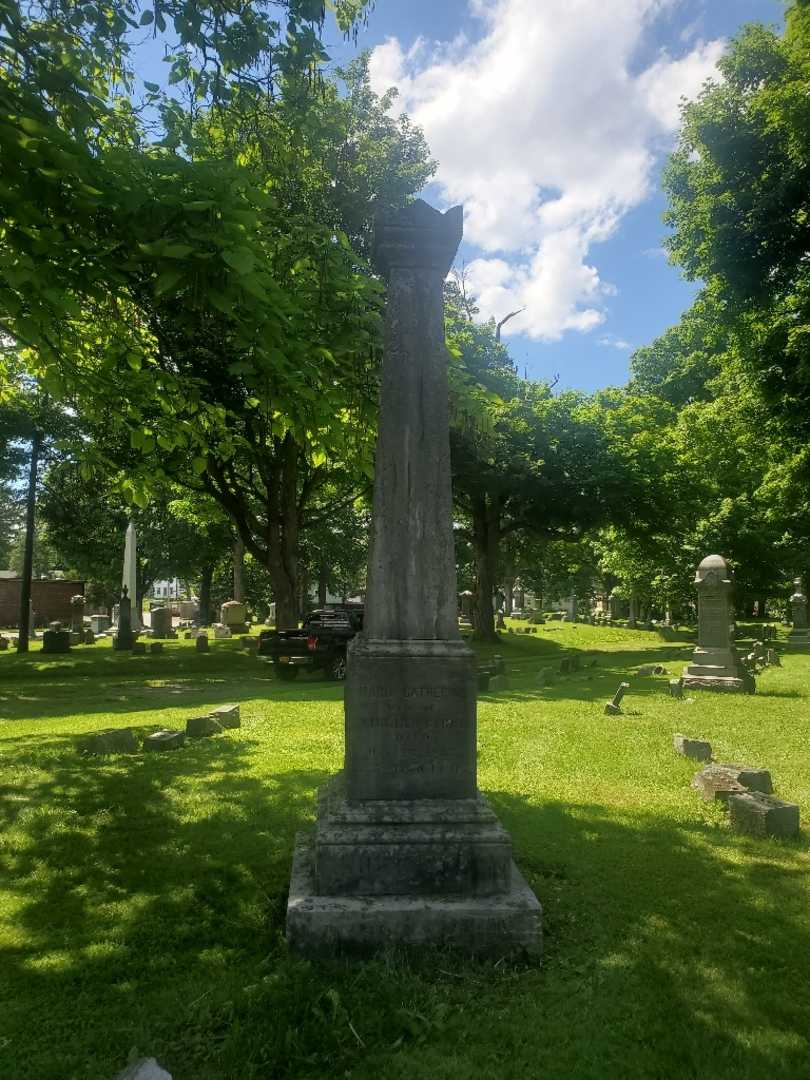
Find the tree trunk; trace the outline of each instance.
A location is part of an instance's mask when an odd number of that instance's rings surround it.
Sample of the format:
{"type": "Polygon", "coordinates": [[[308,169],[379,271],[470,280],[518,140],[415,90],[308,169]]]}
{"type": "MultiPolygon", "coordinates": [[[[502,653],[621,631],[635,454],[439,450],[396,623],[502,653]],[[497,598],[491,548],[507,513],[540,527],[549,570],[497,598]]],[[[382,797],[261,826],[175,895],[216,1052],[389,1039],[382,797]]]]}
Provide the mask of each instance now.
{"type": "Polygon", "coordinates": [[[305,569],[300,573],[298,586],[299,592],[299,604],[298,608],[300,621],[303,621],[310,607],[309,592],[309,575],[305,569]]]}
{"type": "Polygon", "coordinates": [[[510,578],[505,582],[505,591],[506,595],[505,602],[505,615],[511,615],[514,609],[514,579],[510,578]]]}
{"type": "Polygon", "coordinates": [[[42,437],[39,431],[35,430],[32,439],[26,514],[26,530],[21,588],[19,630],[17,648],[18,653],[28,653],[31,624],[31,594],[33,567],[37,473],[42,437]]]}
{"type": "Polygon", "coordinates": [[[327,584],[327,570],[326,566],[322,564],[319,568],[318,575],[318,601],[319,607],[323,608],[327,602],[327,595],[328,591],[327,584]]]}
{"type": "Polygon", "coordinates": [[[477,581],[476,600],[476,615],[474,637],[480,641],[497,642],[499,638],[495,626],[495,617],[493,597],[497,571],[498,552],[500,537],[500,503],[498,499],[484,496],[473,500],[472,510],[475,559],[477,581]]]}
{"type": "Polygon", "coordinates": [[[202,568],[200,580],[199,605],[199,621],[200,625],[205,626],[209,625],[210,620],[211,590],[215,567],[214,562],[206,565],[202,568]]]}
{"type": "Polygon", "coordinates": [[[233,545],[233,554],[232,558],[233,574],[233,599],[240,602],[244,601],[244,568],[245,546],[243,540],[238,536],[233,545]]]}
{"type": "Polygon", "coordinates": [[[635,628],[637,624],[637,600],[635,591],[633,590],[630,597],[629,606],[628,624],[630,628],[635,628]]]}
{"type": "Polygon", "coordinates": [[[271,578],[276,606],[276,630],[295,629],[299,626],[298,603],[298,544],[300,511],[298,501],[298,448],[289,432],[285,437],[282,448],[279,481],[274,487],[274,512],[270,514],[269,541],[270,564],[268,568],[271,578]]]}

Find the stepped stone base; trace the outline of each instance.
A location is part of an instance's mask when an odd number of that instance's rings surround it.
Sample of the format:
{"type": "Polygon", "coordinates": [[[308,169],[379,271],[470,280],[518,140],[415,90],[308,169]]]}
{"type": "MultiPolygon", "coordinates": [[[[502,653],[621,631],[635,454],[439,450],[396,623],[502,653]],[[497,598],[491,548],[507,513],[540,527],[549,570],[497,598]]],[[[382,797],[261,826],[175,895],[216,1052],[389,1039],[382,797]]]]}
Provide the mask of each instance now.
{"type": "Polygon", "coordinates": [[[712,648],[699,646],[694,650],[693,662],[685,667],[683,673],[683,684],[684,688],[731,692],[750,692],[754,690],[753,682],[741,669],[736,651],[730,648],[712,648]]]}
{"type": "Polygon", "coordinates": [[[511,839],[482,795],[466,799],[376,800],[358,802],[346,800],[343,775],[336,776],[319,790],[315,846],[315,869],[319,894],[362,896],[385,895],[427,896],[432,895],[490,896],[510,891],[512,856],[511,839]]]}
{"type": "Polygon", "coordinates": [[[703,689],[738,693],[747,691],[748,687],[743,679],[739,677],[731,677],[697,674],[691,674],[688,667],[683,677],[683,687],[691,689],[703,689]]]}
{"type": "Polygon", "coordinates": [[[541,951],[541,905],[515,865],[511,862],[509,890],[503,894],[485,897],[465,896],[424,896],[380,895],[376,896],[316,895],[314,846],[310,837],[300,834],[297,842],[293,863],[287,912],[287,938],[293,948],[308,955],[332,954],[336,952],[369,953],[388,947],[439,946],[456,948],[473,955],[499,958],[505,955],[539,958],[541,951]]]}

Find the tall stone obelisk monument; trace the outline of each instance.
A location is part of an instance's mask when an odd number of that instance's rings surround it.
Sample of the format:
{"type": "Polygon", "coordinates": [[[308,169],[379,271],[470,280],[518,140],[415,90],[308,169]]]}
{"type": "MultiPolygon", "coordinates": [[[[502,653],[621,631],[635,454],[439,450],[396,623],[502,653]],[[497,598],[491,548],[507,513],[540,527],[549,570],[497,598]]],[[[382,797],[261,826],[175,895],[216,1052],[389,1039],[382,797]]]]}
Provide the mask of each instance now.
{"type": "Polygon", "coordinates": [[[137,538],[134,523],[130,522],[126,530],[124,558],[122,580],[122,593],[125,586],[131,602],[131,628],[135,631],[142,629],[138,612],[137,599],[137,538]]]}
{"type": "Polygon", "coordinates": [[[541,906],[512,862],[511,840],[476,787],[476,687],[473,653],[459,638],[453,533],[443,283],[462,237],[462,211],[459,206],[443,215],[419,200],[378,224],[375,260],[388,285],[372,527],[364,628],[350,647],[345,698],[345,772],[320,790],[315,841],[301,838],[295,852],[286,927],[292,945],[303,950],[377,948],[392,944],[452,944],[475,954],[539,951],[541,906]]]}

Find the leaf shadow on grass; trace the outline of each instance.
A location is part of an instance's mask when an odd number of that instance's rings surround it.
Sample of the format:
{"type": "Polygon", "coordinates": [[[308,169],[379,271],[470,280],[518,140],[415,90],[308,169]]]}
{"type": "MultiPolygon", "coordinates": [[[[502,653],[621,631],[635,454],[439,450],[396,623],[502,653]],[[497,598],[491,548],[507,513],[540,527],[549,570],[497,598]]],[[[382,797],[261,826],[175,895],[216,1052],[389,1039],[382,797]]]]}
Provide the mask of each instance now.
{"type": "Polygon", "coordinates": [[[810,1041],[806,1020],[810,999],[803,964],[810,951],[810,920],[807,915],[806,838],[783,843],[735,836],[721,826],[699,822],[686,825],[653,813],[623,812],[593,804],[535,803],[511,792],[491,791],[486,796],[515,841],[516,860],[544,905],[546,954],[542,993],[550,995],[566,1033],[570,1022],[568,1045],[555,1043],[556,1057],[548,1074],[538,1067],[538,1076],[593,1076],[582,1060],[602,1060],[602,1075],[645,1077],[779,1077],[788,1080],[810,1073],[810,1041]]]}
{"type": "Polygon", "coordinates": [[[191,712],[199,701],[214,705],[255,699],[260,691],[263,699],[270,701],[299,700],[343,700],[343,685],[323,679],[309,678],[291,683],[279,681],[265,665],[258,668],[254,665],[246,668],[221,666],[216,668],[190,671],[184,668],[93,668],[91,674],[59,679],[47,676],[65,673],[41,671],[34,680],[17,681],[13,684],[0,682],[0,722],[25,720],[48,721],[75,716],[78,711],[86,715],[94,713],[113,714],[158,711],[163,708],[188,707],[191,712]],[[166,683],[170,686],[152,686],[148,683],[166,683]],[[81,695],[81,703],[77,706],[77,695],[81,695]]]}
{"type": "Polygon", "coordinates": [[[314,790],[327,776],[319,770],[294,770],[260,779],[251,773],[255,742],[228,735],[155,756],[79,760],[65,737],[29,784],[0,864],[13,880],[20,936],[0,957],[7,996],[4,1019],[10,1043],[0,1046],[0,1075],[14,1076],[14,1061],[24,1060],[37,1080],[74,1080],[113,1075],[133,1045],[162,1059],[177,1080],[283,1080],[324,1076],[458,1078],[475,1069],[483,1077],[593,1078],[612,1074],[635,1078],[797,1078],[808,1061],[799,959],[810,951],[798,871],[778,863],[767,844],[730,837],[706,826],[680,827],[660,816],[611,812],[598,805],[536,804],[511,792],[492,791],[488,798],[514,836],[517,860],[545,905],[546,967],[474,965],[460,957],[428,956],[357,964],[337,960],[308,966],[279,950],[293,837],[314,814],[314,790]],[[751,1029],[769,1028],[771,1042],[752,1040],[751,1029]],[[726,858],[734,846],[747,857],[743,863],[726,858]],[[31,1024],[31,1015],[48,1016],[47,1026],[31,1024]],[[346,1021],[352,1018],[362,1037],[356,1041],[346,1021]],[[800,1042],[776,1051],[780,1037],[800,1042]]]}
{"type": "Polygon", "coordinates": [[[14,1076],[13,1059],[22,1052],[38,1079],[114,1075],[132,1045],[159,1043],[171,1036],[172,1017],[191,979],[203,991],[228,978],[224,957],[249,957],[253,967],[274,945],[283,926],[286,892],[295,832],[314,815],[314,791],[327,774],[317,771],[291,771],[260,779],[250,774],[256,741],[224,736],[186,744],[182,750],[138,756],[79,757],[70,737],[52,740],[39,764],[40,774],[26,785],[26,800],[3,799],[6,844],[0,851],[0,871],[12,887],[15,932],[0,958],[7,1007],[4,1022],[13,1032],[6,1045],[0,1039],[0,1076],[14,1076]],[[30,1015],[51,1012],[52,1031],[63,1027],[60,1052],[51,1060],[50,1038],[40,1042],[30,1029],[30,1015]],[[65,1013],[65,1005],[77,991],[91,1008],[76,1025],[65,1013]],[[190,818],[187,800],[198,793],[204,805],[190,818]]]}

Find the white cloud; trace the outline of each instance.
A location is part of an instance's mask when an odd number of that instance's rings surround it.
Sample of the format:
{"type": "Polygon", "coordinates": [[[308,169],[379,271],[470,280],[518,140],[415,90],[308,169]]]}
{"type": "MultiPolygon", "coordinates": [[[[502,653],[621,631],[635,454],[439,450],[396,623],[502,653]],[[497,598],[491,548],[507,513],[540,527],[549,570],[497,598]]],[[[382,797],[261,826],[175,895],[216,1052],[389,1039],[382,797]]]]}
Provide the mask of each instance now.
{"type": "Polygon", "coordinates": [[[407,53],[393,37],[372,52],[371,82],[379,92],[397,86],[400,105],[423,127],[440,168],[437,177],[445,204],[465,204],[465,238],[485,253],[469,266],[469,278],[485,318],[525,308],[504,330],[551,342],[569,330],[590,331],[605,319],[605,298],[614,291],[595,267],[592,247],[614,234],[626,212],[650,195],[654,166],[677,126],[681,96],[694,95],[715,67],[723,42],[698,42],[681,56],[660,50],[640,72],[635,66],[642,49],[648,48],[651,23],[673,0],[469,0],[470,13],[480,18],[483,38],[438,44],[419,39],[407,53]]]}
{"type": "Polygon", "coordinates": [[[633,347],[631,343],[612,334],[604,334],[598,340],[598,345],[626,352],[632,351],[633,347]]]}

